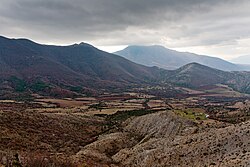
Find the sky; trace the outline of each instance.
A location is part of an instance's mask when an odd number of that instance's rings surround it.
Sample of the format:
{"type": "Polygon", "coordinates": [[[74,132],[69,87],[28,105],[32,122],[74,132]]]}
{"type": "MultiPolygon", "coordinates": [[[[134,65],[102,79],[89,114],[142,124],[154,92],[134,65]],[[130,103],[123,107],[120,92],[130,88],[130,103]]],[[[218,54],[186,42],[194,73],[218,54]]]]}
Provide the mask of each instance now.
{"type": "Polygon", "coordinates": [[[89,43],[103,50],[111,52],[122,49],[129,45],[162,45],[166,47],[180,51],[186,51],[195,53],[223,58],[228,60],[238,56],[250,54],[250,0],[0,0],[0,35],[12,38],[27,38],[40,43],[48,44],[65,45],[83,42],[89,43]]]}

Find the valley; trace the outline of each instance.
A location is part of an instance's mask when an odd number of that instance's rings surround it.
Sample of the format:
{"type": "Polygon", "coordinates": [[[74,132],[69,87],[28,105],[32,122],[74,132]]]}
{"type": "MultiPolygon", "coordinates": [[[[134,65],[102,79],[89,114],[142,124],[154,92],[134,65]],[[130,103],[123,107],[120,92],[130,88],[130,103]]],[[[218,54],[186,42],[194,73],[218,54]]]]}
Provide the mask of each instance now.
{"type": "Polygon", "coordinates": [[[0,13],[0,167],[250,167],[250,0],[242,0],[116,0],[1,0],[0,13]]]}
{"type": "Polygon", "coordinates": [[[1,0],[0,11],[0,159],[0,167],[250,167],[250,0],[242,0],[115,0],[1,0]]]}
{"type": "Polygon", "coordinates": [[[163,165],[168,166],[178,165],[183,166],[191,164],[216,166],[219,158],[221,166],[234,166],[235,163],[248,164],[249,153],[249,143],[245,142],[250,133],[245,133],[249,129],[250,111],[250,105],[249,96],[239,93],[234,92],[230,95],[225,89],[229,89],[220,85],[213,93],[215,88],[205,92],[204,90],[194,91],[190,89],[186,89],[190,94],[180,97],[158,97],[151,94],[131,92],[123,93],[107,93],[95,97],[87,96],[75,98],[51,98],[43,96],[37,94],[33,94],[34,99],[31,101],[26,101],[4,100],[0,101],[0,126],[1,130],[0,145],[0,163],[5,164],[11,162],[14,154],[18,153],[20,162],[29,166],[39,165],[74,166],[150,166],[154,165],[159,166],[163,165]],[[241,147],[235,152],[234,146],[237,142],[225,149],[237,155],[229,155],[230,152],[224,150],[224,143],[217,142],[216,152],[212,152],[208,150],[204,150],[203,146],[212,144],[214,138],[208,134],[222,135],[230,140],[237,139],[231,134],[239,130],[245,135],[238,140],[243,142],[241,147]],[[198,155],[199,159],[180,160],[186,150],[187,145],[193,149],[185,157],[198,155]],[[173,149],[177,151],[169,153],[173,149]],[[163,144],[169,148],[164,148],[163,144]]]}
{"type": "MultiPolygon", "coordinates": [[[[237,71],[223,70],[192,62],[171,70],[158,67],[150,67],[135,63],[117,55],[102,51],[89,44],[82,43],[65,46],[44,45],[25,39],[11,39],[0,36],[0,156],[0,165],[4,167],[14,167],[13,162],[22,167],[121,167],[139,166],[144,167],[159,166],[226,166],[249,166],[250,152],[249,138],[250,120],[250,72],[242,70],[237,71]]],[[[236,68],[234,64],[223,62],[229,66],[236,68]]]]}

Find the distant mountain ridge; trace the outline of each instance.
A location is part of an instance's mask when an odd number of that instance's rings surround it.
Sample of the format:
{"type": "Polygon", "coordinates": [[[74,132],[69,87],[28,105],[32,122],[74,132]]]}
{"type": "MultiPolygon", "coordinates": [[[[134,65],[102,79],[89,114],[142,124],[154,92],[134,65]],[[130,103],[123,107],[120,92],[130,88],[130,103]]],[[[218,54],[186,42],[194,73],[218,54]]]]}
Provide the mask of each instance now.
{"type": "Polygon", "coordinates": [[[137,64],[117,55],[108,53],[100,50],[91,45],[83,43],[64,46],[42,45],[26,39],[9,39],[4,37],[0,37],[0,99],[5,92],[46,93],[53,96],[61,93],[63,95],[70,93],[84,93],[89,90],[97,92],[101,90],[107,91],[120,90],[126,91],[130,88],[140,88],[144,86],[153,86],[158,85],[175,90],[175,87],[183,87],[197,89],[202,86],[218,84],[225,84],[238,91],[246,93],[250,93],[250,72],[227,72],[209,67],[196,63],[190,63],[175,70],[166,70],[156,67],[149,67],[137,64]]]}
{"type": "Polygon", "coordinates": [[[168,69],[176,69],[187,64],[195,62],[204,65],[226,71],[237,71],[250,70],[248,67],[235,64],[229,62],[219,58],[207,56],[204,56],[186,52],[176,52],[178,51],[168,49],[162,46],[156,45],[152,46],[129,46],[123,50],[114,53],[130,60],[139,64],[145,65],[148,66],[157,66],[161,68],[168,69]]]}
{"type": "Polygon", "coordinates": [[[184,87],[186,87],[196,89],[205,86],[220,84],[224,84],[227,85],[237,91],[246,93],[250,93],[250,72],[239,71],[239,72],[236,71],[232,72],[224,71],[205,66],[197,63],[190,63],[176,70],[171,71],[164,77],[165,81],[167,81],[170,83],[184,87]]]}
{"type": "Polygon", "coordinates": [[[250,66],[250,55],[244,55],[246,56],[242,56],[232,59],[231,62],[240,64],[244,64],[250,66]]]}
{"type": "Polygon", "coordinates": [[[76,87],[98,89],[105,88],[112,89],[121,88],[125,86],[130,86],[134,84],[142,84],[155,79],[159,70],[156,68],[151,68],[134,63],[122,57],[99,50],[93,46],[83,43],[65,46],[42,45],[26,39],[9,39],[4,37],[0,37],[0,82],[4,83],[8,80],[7,87],[17,83],[11,83],[14,81],[23,84],[22,89],[26,89],[28,87],[34,87],[32,83],[39,83],[41,82],[48,85],[53,85],[58,87],[69,88],[73,87],[75,89],[76,87]],[[13,77],[18,79],[13,79],[13,77]]]}

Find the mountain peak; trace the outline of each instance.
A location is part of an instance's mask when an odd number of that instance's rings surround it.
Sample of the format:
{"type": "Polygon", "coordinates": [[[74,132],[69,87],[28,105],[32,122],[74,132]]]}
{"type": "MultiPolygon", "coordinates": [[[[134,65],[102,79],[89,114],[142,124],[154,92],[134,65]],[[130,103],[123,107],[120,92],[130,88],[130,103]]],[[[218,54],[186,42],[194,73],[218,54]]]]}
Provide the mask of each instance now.
{"type": "Polygon", "coordinates": [[[141,45],[130,45],[124,49],[163,49],[170,50],[165,47],[161,45],[145,45],[147,46],[141,45]]]}
{"type": "MultiPolygon", "coordinates": [[[[160,45],[143,46],[131,45],[133,46],[129,46],[123,50],[114,53],[136,63],[152,67],[152,66],[156,66],[169,70],[177,69],[187,64],[194,62],[205,65],[212,68],[215,68],[226,71],[238,71],[247,70],[246,67],[228,62],[228,61],[215,57],[207,56],[203,55],[199,55],[192,53],[184,52],[180,52],[166,48],[165,47],[160,45]]],[[[198,64],[194,64],[192,65],[196,65],[198,64]]]]}
{"type": "Polygon", "coordinates": [[[93,45],[83,42],[79,42],[81,43],[76,43],[70,46],[77,47],[82,47],[95,48],[93,45]]]}
{"type": "Polygon", "coordinates": [[[89,46],[94,47],[92,45],[85,42],[82,42],[78,44],[81,46],[89,46]]]}
{"type": "Polygon", "coordinates": [[[172,77],[168,79],[173,81],[170,82],[175,83],[176,83],[190,87],[198,87],[207,85],[222,84],[226,81],[229,80],[234,77],[233,73],[231,72],[227,72],[223,71],[213,68],[197,63],[190,63],[174,71],[173,72],[172,77]]]}
{"type": "Polygon", "coordinates": [[[201,68],[210,68],[210,67],[200,64],[196,62],[192,62],[192,63],[187,64],[180,68],[192,68],[196,67],[201,68]]]}
{"type": "Polygon", "coordinates": [[[193,63],[190,63],[181,67],[178,69],[176,70],[179,71],[185,72],[188,71],[195,71],[199,72],[206,71],[220,71],[220,70],[206,66],[207,65],[203,65],[195,62],[191,62],[193,63]]]}

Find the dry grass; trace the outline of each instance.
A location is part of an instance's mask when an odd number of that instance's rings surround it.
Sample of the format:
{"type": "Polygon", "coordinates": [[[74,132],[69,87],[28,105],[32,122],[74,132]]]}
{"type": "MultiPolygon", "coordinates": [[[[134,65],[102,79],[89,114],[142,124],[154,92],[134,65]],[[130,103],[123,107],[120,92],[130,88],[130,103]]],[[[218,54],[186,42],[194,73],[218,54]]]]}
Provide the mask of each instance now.
{"type": "Polygon", "coordinates": [[[37,152],[41,152],[45,155],[49,155],[52,153],[62,153],[66,156],[75,154],[79,149],[89,143],[95,141],[97,136],[105,130],[107,122],[102,118],[90,117],[86,117],[73,114],[66,114],[62,115],[54,113],[48,114],[44,114],[36,112],[31,112],[16,110],[18,111],[4,111],[0,116],[0,150],[4,151],[9,150],[16,151],[37,152]]]}
{"type": "Polygon", "coordinates": [[[147,103],[150,108],[157,108],[166,107],[166,105],[164,101],[160,100],[151,100],[147,103]]]}
{"type": "Polygon", "coordinates": [[[138,108],[111,108],[107,109],[102,109],[101,111],[99,110],[95,110],[89,111],[83,114],[87,115],[91,115],[102,114],[111,115],[117,113],[119,111],[131,111],[136,109],[138,108]]]}
{"type": "Polygon", "coordinates": [[[72,159],[63,157],[46,157],[42,155],[28,154],[26,154],[22,156],[12,152],[1,152],[0,155],[0,167],[43,167],[78,167],[80,166],[75,163],[74,163],[72,159]]]}
{"type": "Polygon", "coordinates": [[[92,103],[88,101],[69,100],[65,99],[37,99],[37,101],[42,102],[52,103],[60,105],[58,106],[61,107],[74,107],[86,105],[92,103]]]}

